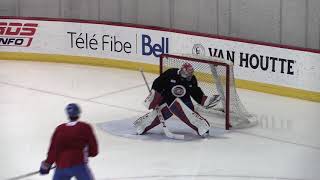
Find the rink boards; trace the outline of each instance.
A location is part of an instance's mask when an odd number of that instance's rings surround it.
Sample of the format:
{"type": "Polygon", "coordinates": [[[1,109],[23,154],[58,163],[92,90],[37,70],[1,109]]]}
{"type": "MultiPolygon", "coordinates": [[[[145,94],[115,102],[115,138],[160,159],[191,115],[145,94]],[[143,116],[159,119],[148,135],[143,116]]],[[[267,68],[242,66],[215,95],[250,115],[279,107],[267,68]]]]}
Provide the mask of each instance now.
{"type": "Polygon", "coordinates": [[[137,25],[94,21],[73,20],[59,19],[27,18],[19,19],[12,17],[0,17],[0,59],[27,60],[85,64],[122,68],[136,70],[142,67],[148,72],[159,73],[159,57],[161,53],[180,54],[192,54],[222,58],[234,62],[234,71],[237,87],[275,94],[320,102],[320,51],[251,41],[204,34],[162,28],[137,25]]]}

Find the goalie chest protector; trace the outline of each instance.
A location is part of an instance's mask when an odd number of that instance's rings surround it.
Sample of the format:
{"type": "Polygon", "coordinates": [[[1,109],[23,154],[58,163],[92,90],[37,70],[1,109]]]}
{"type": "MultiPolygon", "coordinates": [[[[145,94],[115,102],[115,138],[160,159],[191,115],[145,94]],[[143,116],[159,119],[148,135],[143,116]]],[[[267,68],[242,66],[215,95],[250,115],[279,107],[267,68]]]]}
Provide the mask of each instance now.
{"type": "Polygon", "coordinates": [[[152,89],[154,89],[162,95],[166,103],[170,105],[176,98],[181,98],[181,100],[186,101],[191,101],[190,95],[191,95],[196,102],[201,103],[201,99],[203,95],[203,94],[202,90],[198,87],[197,82],[196,76],[192,76],[191,80],[189,81],[179,75],[179,69],[175,68],[171,68],[173,69],[169,69],[163,73],[153,82],[152,89]]]}

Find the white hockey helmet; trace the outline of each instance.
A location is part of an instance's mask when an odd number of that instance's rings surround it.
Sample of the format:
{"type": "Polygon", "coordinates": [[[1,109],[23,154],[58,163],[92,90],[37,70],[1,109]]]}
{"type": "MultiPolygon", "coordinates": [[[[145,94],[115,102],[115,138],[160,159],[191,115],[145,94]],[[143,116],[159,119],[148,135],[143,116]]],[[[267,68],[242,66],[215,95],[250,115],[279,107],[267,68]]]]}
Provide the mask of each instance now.
{"type": "Polygon", "coordinates": [[[191,79],[193,75],[194,70],[192,65],[189,63],[187,62],[183,64],[180,69],[180,72],[179,72],[181,76],[182,77],[188,80],[192,80],[191,79]]]}

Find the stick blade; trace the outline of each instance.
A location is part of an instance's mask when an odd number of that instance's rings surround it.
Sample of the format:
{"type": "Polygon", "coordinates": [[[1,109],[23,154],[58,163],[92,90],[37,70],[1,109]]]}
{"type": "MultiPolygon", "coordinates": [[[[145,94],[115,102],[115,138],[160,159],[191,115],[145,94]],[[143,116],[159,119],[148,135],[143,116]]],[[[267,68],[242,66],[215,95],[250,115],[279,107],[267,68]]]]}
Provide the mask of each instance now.
{"type": "Polygon", "coordinates": [[[171,132],[166,128],[164,128],[164,132],[167,137],[173,139],[183,140],[184,139],[184,135],[176,134],[174,134],[171,132]]]}

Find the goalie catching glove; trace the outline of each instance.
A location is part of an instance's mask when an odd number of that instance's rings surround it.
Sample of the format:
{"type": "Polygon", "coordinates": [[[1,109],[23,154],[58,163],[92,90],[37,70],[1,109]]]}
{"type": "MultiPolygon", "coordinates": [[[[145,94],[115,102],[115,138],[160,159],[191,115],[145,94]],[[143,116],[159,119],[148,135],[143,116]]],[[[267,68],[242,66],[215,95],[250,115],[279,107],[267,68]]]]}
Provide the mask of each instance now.
{"type": "Polygon", "coordinates": [[[205,108],[207,109],[211,108],[215,106],[220,102],[221,98],[219,95],[214,95],[211,97],[203,96],[201,105],[205,108]]]}

